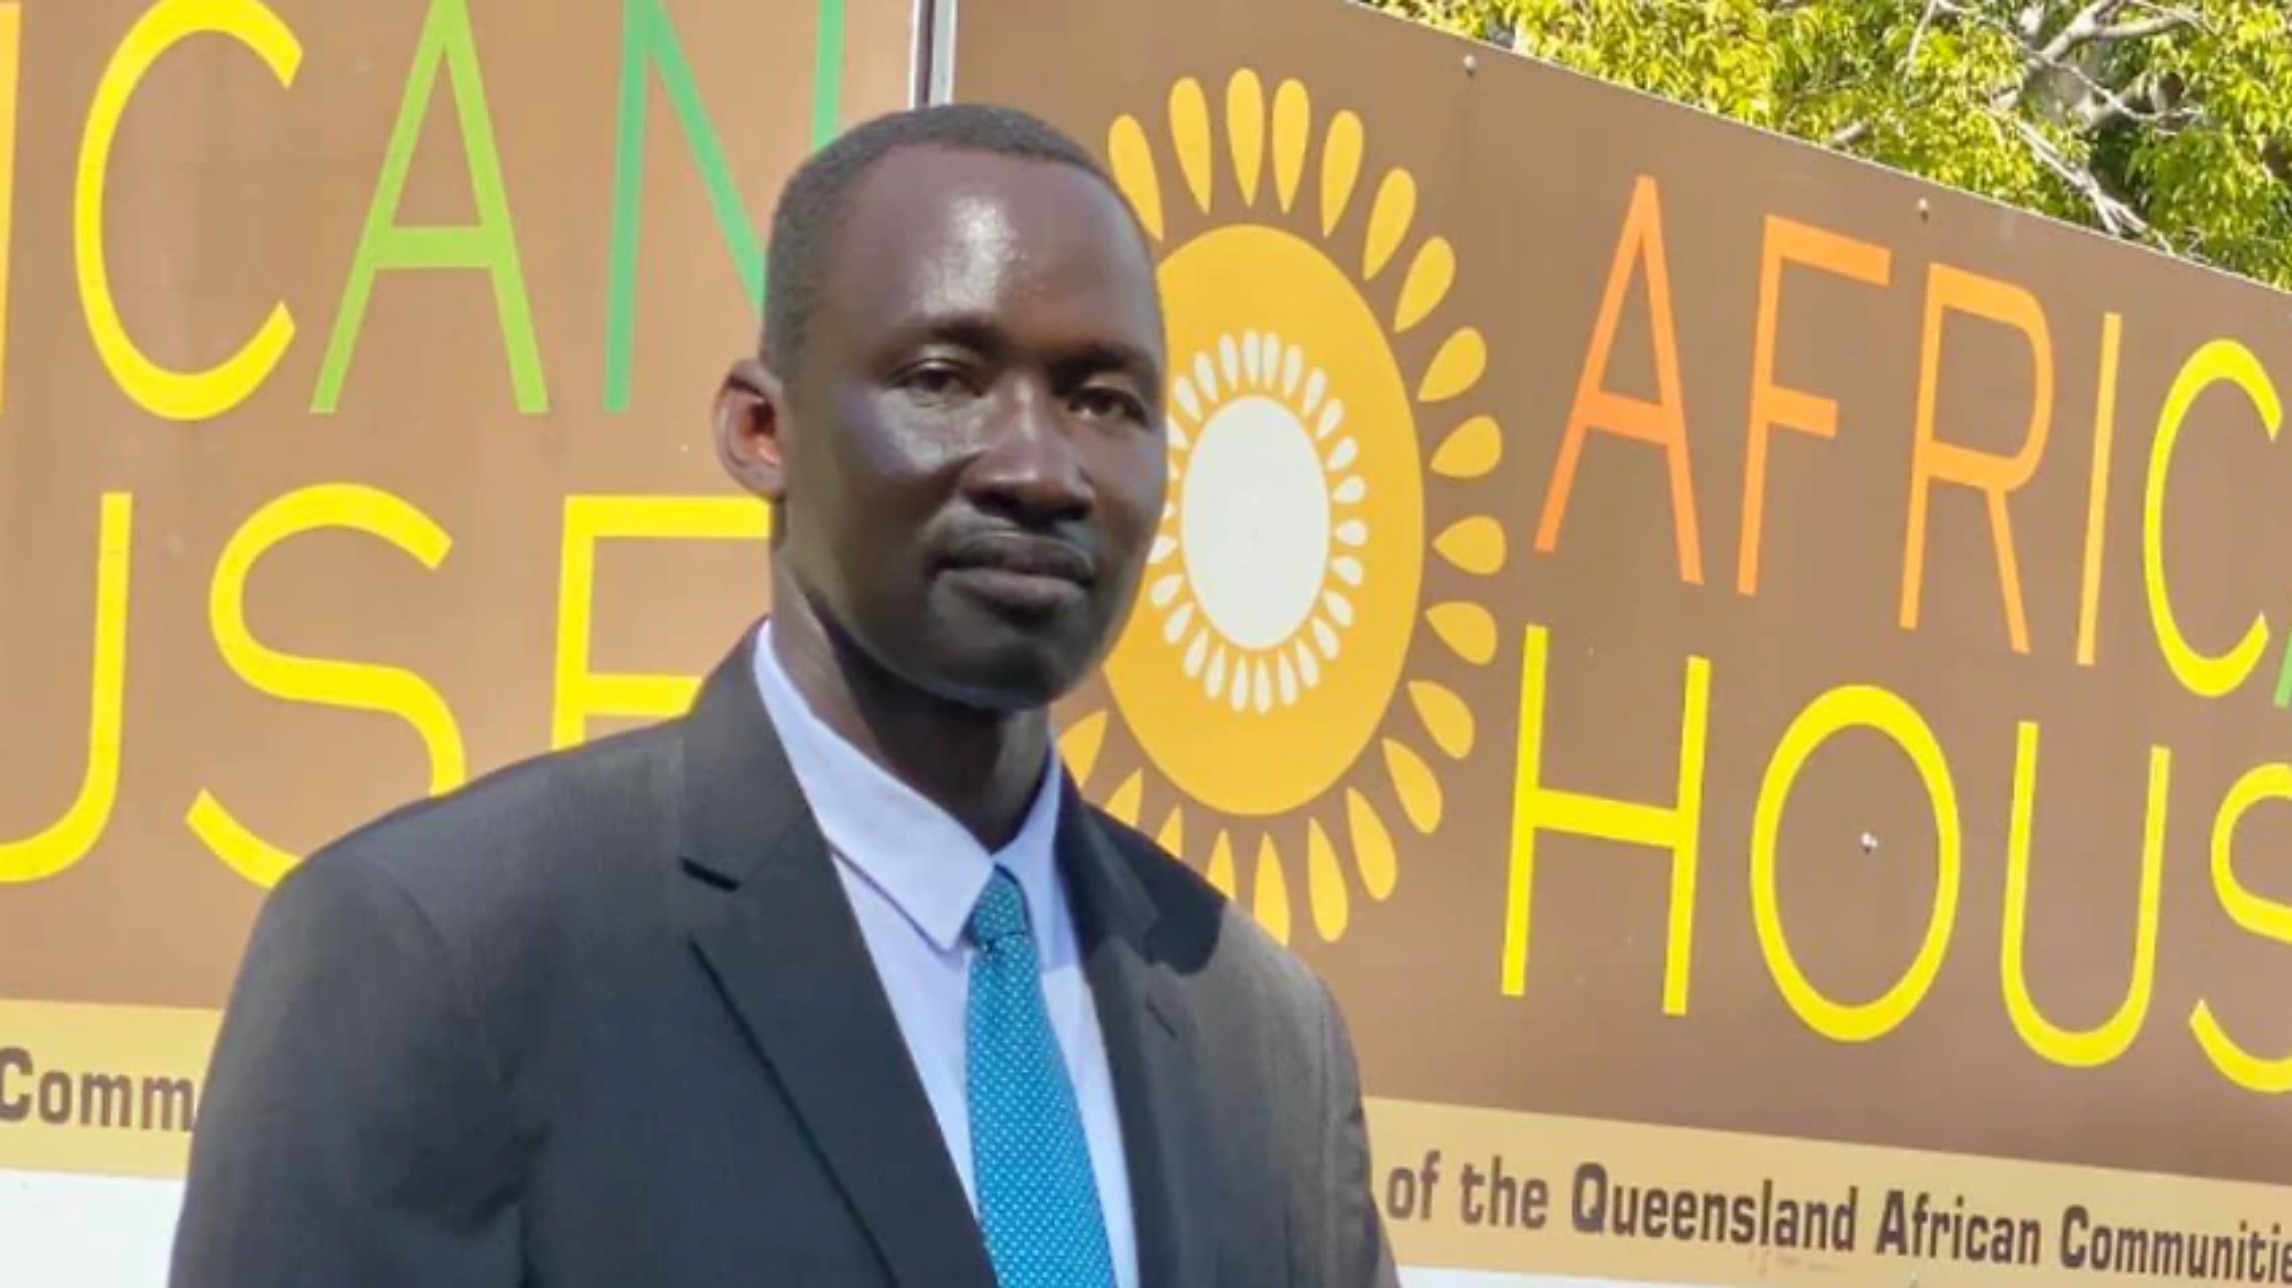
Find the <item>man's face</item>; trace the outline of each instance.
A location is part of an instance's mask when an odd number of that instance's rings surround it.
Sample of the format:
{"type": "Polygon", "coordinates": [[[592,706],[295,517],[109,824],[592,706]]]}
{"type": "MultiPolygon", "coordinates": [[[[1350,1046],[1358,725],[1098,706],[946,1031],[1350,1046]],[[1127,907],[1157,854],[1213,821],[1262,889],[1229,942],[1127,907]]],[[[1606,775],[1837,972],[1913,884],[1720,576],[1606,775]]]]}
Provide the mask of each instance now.
{"type": "Polygon", "coordinates": [[[818,614],[888,672],[943,698],[995,711],[1041,707],[1072,688],[1095,664],[1126,618],[1167,491],[1162,397],[1163,337],[1153,269],[1126,209],[1102,182],[1069,166],[953,150],[909,148],[885,156],[853,187],[833,243],[800,372],[782,372],[779,502],[785,537],[777,549],[818,614]]]}

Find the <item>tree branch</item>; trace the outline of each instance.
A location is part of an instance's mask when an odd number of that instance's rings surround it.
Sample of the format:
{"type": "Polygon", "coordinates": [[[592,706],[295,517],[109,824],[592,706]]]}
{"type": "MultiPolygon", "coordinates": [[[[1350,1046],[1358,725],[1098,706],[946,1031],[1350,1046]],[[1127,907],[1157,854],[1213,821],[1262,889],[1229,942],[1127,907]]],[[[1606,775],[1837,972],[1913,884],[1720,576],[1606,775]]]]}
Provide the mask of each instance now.
{"type": "Polygon", "coordinates": [[[1850,147],[1868,137],[1874,130],[1870,122],[1864,120],[1851,123],[1833,132],[1825,141],[1826,145],[1835,150],[1842,150],[1850,147]]]}
{"type": "Polygon", "coordinates": [[[2104,29],[2091,38],[2094,43],[2133,41],[2151,38],[2178,30],[2199,25],[2199,17],[2192,13],[2175,11],[2145,20],[2129,22],[2104,29]]]}
{"type": "MultiPolygon", "coordinates": [[[[2082,133],[2090,134],[2119,119],[2166,128],[2178,127],[2201,119],[2202,113],[2198,108],[2163,108],[2156,105],[2152,92],[2149,106],[2142,107],[2100,81],[2074,61],[2045,63],[2040,52],[2031,52],[2029,58],[2030,71],[2047,70],[2065,76],[2078,83],[2088,95],[2086,102],[2069,109],[2082,133]]],[[[2027,83],[2026,79],[2011,92],[2004,92],[1992,102],[1999,107],[2010,106],[2012,99],[2027,83]]]]}
{"type": "Polygon", "coordinates": [[[2110,193],[2089,170],[2073,163],[2044,135],[2026,122],[1999,114],[1998,118],[2018,135],[2042,164],[2083,196],[2091,204],[2105,231],[2114,236],[2133,236],[2150,243],[2170,254],[2178,254],[2170,241],[2145,221],[2127,204],[2110,193]]]}
{"type": "Polygon", "coordinates": [[[1911,38],[1903,63],[1903,70],[1907,73],[1914,71],[1922,44],[1935,18],[1947,0],[1927,0],[1920,18],[1911,38]]]}
{"type": "MultiPolygon", "coordinates": [[[[2199,15],[2140,0],[2093,0],[2044,46],[2022,39],[2022,75],[1998,88],[1989,96],[1992,109],[2008,110],[2030,91],[2040,75],[2053,74],[2075,81],[2089,97],[2083,104],[2061,104],[2057,109],[2089,133],[2121,118],[2161,126],[2177,126],[2198,118],[2198,111],[2142,111],[2093,77],[2075,58],[2078,51],[2090,45],[2152,38],[2185,27],[2203,25],[2199,15]],[[2148,10],[2156,16],[2111,27],[2102,25],[2130,4],[2148,10]]],[[[1978,12],[1960,8],[1950,0],[1935,0],[1949,12],[2008,31],[2006,24],[1978,12]]]]}
{"type": "Polygon", "coordinates": [[[2067,23],[2050,43],[2034,51],[2042,60],[2057,61],[2065,57],[2088,40],[2101,29],[2101,24],[2122,8],[2125,0],[2093,0],[2067,23]]]}
{"type": "Polygon", "coordinates": [[[2104,25],[2128,0],[2094,0],[2062,29],[2051,42],[2034,52],[2041,61],[2055,64],[2088,45],[2126,42],[2147,39],[2199,24],[2199,16],[2189,10],[2154,8],[2155,16],[2110,26],[2104,25]]]}
{"type": "Polygon", "coordinates": [[[2081,81],[2089,92],[2089,100],[2074,111],[2080,133],[2090,136],[2120,119],[2169,131],[2202,120],[2202,110],[2194,107],[2160,108],[2154,106],[2142,107],[2093,80],[2073,65],[2063,68],[2081,81]]]}

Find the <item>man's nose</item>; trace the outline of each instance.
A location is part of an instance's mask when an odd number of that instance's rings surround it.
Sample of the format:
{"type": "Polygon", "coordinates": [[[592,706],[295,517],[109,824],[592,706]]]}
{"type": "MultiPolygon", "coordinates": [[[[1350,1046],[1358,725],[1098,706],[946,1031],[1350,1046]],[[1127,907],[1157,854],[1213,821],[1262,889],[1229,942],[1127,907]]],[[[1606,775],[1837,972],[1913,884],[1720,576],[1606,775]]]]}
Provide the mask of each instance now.
{"type": "Polygon", "coordinates": [[[1087,517],[1095,502],[1095,493],[1061,400],[1048,388],[1028,387],[1013,390],[990,426],[987,443],[966,474],[965,484],[980,507],[1030,526],[1045,526],[1087,517]]]}

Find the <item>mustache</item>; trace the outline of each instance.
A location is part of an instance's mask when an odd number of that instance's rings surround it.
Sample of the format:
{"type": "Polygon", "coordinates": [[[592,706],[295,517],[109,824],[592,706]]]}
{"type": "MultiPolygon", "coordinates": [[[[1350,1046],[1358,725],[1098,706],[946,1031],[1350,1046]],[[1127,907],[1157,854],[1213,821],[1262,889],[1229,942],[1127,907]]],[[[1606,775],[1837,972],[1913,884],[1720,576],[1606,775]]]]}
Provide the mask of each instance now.
{"type": "Polygon", "coordinates": [[[984,522],[966,525],[938,542],[939,563],[952,569],[981,568],[1068,580],[1087,587],[1099,580],[1101,559],[1098,544],[1086,530],[1051,532],[1003,523],[984,522]]]}

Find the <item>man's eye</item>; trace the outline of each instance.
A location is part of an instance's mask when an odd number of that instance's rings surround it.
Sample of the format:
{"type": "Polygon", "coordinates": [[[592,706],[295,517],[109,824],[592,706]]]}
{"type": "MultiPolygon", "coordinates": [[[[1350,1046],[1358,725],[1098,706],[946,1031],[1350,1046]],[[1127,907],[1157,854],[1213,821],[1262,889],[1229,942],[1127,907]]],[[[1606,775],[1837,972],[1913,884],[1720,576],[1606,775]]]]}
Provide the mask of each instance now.
{"type": "Polygon", "coordinates": [[[904,374],[900,382],[903,388],[925,397],[940,398],[959,396],[970,392],[970,382],[965,373],[958,368],[947,364],[927,364],[910,370],[904,374]]]}
{"type": "Polygon", "coordinates": [[[1112,419],[1143,423],[1149,418],[1144,404],[1133,395],[1118,389],[1100,387],[1082,390],[1077,397],[1078,409],[1088,416],[1099,419],[1112,419]]]}

